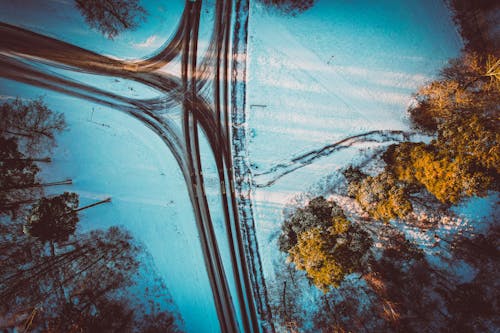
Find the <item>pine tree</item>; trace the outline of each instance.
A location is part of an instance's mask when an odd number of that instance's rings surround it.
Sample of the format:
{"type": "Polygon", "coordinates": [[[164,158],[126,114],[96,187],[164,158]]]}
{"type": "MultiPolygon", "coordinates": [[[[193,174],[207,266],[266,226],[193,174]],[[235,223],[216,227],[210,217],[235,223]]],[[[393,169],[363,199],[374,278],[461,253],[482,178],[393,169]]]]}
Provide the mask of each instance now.
{"type": "Polygon", "coordinates": [[[79,220],[77,210],[79,202],[78,195],[74,193],[65,192],[64,194],[49,198],[42,198],[33,206],[27,219],[25,230],[27,234],[38,239],[43,242],[60,242],[67,241],[70,235],[74,233],[76,229],[76,225],[79,220]]]}

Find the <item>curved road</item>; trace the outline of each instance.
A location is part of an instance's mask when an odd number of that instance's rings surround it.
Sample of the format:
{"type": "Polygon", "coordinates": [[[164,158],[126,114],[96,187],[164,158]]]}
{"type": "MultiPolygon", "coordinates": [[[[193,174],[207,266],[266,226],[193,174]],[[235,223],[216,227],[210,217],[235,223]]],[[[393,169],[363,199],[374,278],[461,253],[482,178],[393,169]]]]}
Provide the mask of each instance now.
{"type": "Polygon", "coordinates": [[[232,1],[218,0],[211,42],[199,65],[197,47],[202,1],[187,2],[176,31],[168,43],[151,58],[138,61],[123,61],[112,59],[76,46],[11,25],[0,23],[2,38],[0,42],[0,75],[6,78],[57,91],[105,105],[134,116],[159,135],[172,152],[178,163],[184,176],[195,215],[204,257],[222,332],[257,332],[264,329],[259,322],[254,295],[250,281],[249,270],[242,237],[233,182],[234,177],[231,150],[229,104],[229,67],[232,19],[234,12],[232,1]],[[199,147],[199,129],[204,131],[214,156],[220,181],[220,190],[231,260],[230,273],[223,265],[206,197],[199,147]],[[85,73],[120,77],[153,87],[164,94],[160,99],[138,100],[111,93],[95,87],[80,83],[50,71],[50,67],[85,73]],[[182,129],[162,115],[167,108],[182,104],[183,111],[182,129]],[[182,65],[179,77],[157,71],[179,57],[182,65]],[[236,295],[231,294],[227,279],[232,279],[236,287],[236,295]],[[238,308],[233,305],[236,297],[238,308]]]}

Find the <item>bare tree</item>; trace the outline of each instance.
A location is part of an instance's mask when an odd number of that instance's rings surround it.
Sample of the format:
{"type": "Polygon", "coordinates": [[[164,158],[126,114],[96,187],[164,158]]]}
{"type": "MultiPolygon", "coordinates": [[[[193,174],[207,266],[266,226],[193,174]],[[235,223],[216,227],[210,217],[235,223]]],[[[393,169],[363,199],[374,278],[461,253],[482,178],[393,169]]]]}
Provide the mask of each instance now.
{"type": "Polygon", "coordinates": [[[50,150],[55,144],[55,135],[60,132],[66,129],[66,122],[63,114],[52,111],[45,103],[41,97],[35,100],[24,101],[18,98],[10,102],[6,102],[0,105],[0,134],[8,138],[13,137],[17,139],[20,146],[20,150],[25,152],[29,155],[35,152],[50,152],[50,150]]]}
{"type": "Polygon", "coordinates": [[[97,29],[107,37],[107,38],[112,39],[123,31],[136,28],[140,22],[145,20],[146,12],[144,8],[139,4],[139,0],[75,0],[76,7],[81,13],[90,27],[97,29]]]}

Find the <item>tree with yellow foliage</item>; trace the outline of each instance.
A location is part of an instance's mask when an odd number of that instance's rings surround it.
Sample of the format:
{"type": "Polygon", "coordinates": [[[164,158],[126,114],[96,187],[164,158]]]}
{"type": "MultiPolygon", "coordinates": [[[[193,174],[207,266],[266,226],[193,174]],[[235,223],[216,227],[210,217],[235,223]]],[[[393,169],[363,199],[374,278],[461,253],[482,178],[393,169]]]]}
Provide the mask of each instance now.
{"type": "MultiPolygon", "coordinates": [[[[323,212],[317,207],[330,207],[328,216],[329,224],[315,225],[304,228],[297,234],[296,240],[287,251],[289,255],[288,260],[293,263],[298,270],[304,270],[312,283],[326,293],[330,287],[338,287],[347,275],[356,272],[363,272],[367,259],[370,255],[368,250],[371,245],[371,240],[366,232],[359,227],[352,224],[345,216],[341,209],[334,203],[319,197],[311,201],[316,209],[310,212],[318,218],[323,212]]],[[[310,203],[306,208],[298,211],[299,217],[304,217],[303,211],[312,209],[310,203]]],[[[289,221],[301,222],[293,217],[289,221]]],[[[308,223],[308,218],[301,221],[308,223]]]]}
{"type": "Polygon", "coordinates": [[[500,177],[500,119],[499,115],[500,95],[500,60],[492,56],[481,56],[475,53],[470,53],[450,63],[441,73],[440,78],[421,88],[416,95],[417,106],[409,110],[411,118],[416,127],[437,136],[429,143],[420,143],[405,142],[390,146],[383,156],[386,166],[383,172],[375,176],[369,176],[347,170],[345,174],[349,182],[349,194],[356,199],[363,209],[376,219],[386,221],[396,218],[404,218],[412,209],[412,195],[424,188],[443,204],[454,204],[469,196],[481,196],[486,194],[488,190],[498,190],[500,177]]]}
{"type": "Polygon", "coordinates": [[[432,133],[436,133],[438,126],[444,123],[454,114],[493,114],[498,113],[498,103],[500,96],[500,60],[491,55],[480,55],[476,53],[466,53],[461,58],[452,60],[447,67],[442,70],[439,79],[433,81],[419,89],[415,96],[417,102],[415,106],[409,109],[410,117],[416,128],[432,133]]]}

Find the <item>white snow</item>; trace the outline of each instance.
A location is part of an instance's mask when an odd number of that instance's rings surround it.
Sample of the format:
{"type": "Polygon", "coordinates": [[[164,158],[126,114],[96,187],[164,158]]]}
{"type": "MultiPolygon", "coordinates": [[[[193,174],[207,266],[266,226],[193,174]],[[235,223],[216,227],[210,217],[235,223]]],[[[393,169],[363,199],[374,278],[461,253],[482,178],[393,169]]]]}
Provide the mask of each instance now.
{"type": "Polygon", "coordinates": [[[81,230],[88,230],[116,225],[121,225],[131,232],[135,239],[144,245],[166,286],[175,306],[184,321],[184,328],[187,332],[218,331],[219,325],[198,237],[195,221],[185,182],[174,158],[163,142],[153,133],[138,121],[117,111],[52,92],[48,94],[43,90],[1,79],[2,95],[21,95],[26,98],[35,98],[42,95],[51,109],[65,114],[69,129],[57,138],[58,147],[54,150],[52,163],[42,169],[42,177],[47,180],[72,178],[73,185],[48,188],[48,193],[60,193],[67,191],[79,192],[82,205],[111,196],[112,202],[82,212],[81,230]],[[95,111],[91,121],[92,107],[95,111]]]}
{"type": "MultiPolygon", "coordinates": [[[[434,77],[447,60],[458,55],[461,43],[447,10],[443,3],[428,1],[411,2],[391,1],[380,2],[366,1],[334,1],[320,0],[311,9],[294,17],[288,16],[266,9],[256,1],[251,3],[249,30],[247,101],[248,132],[251,137],[248,144],[250,161],[256,175],[281,163],[287,163],[297,156],[354,135],[373,130],[408,130],[406,110],[417,87],[434,77]]],[[[274,262],[278,262],[279,253],[276,242],[283,219],[283,209],[306,193],[313,195],[327,195],[325,176],[336,172],[360,157],[360,150],[377,145],[373,143],[343,149],[284,176],[268,187],[256,187],[253,196],[257,232],[265,278],[271,285],[274,280],[274,262]]],[[[262,176],[254,176],[255,183],[262,184],[262,176]]],[[[306,304],[307,311],[315,310],[306,304]]]]}

